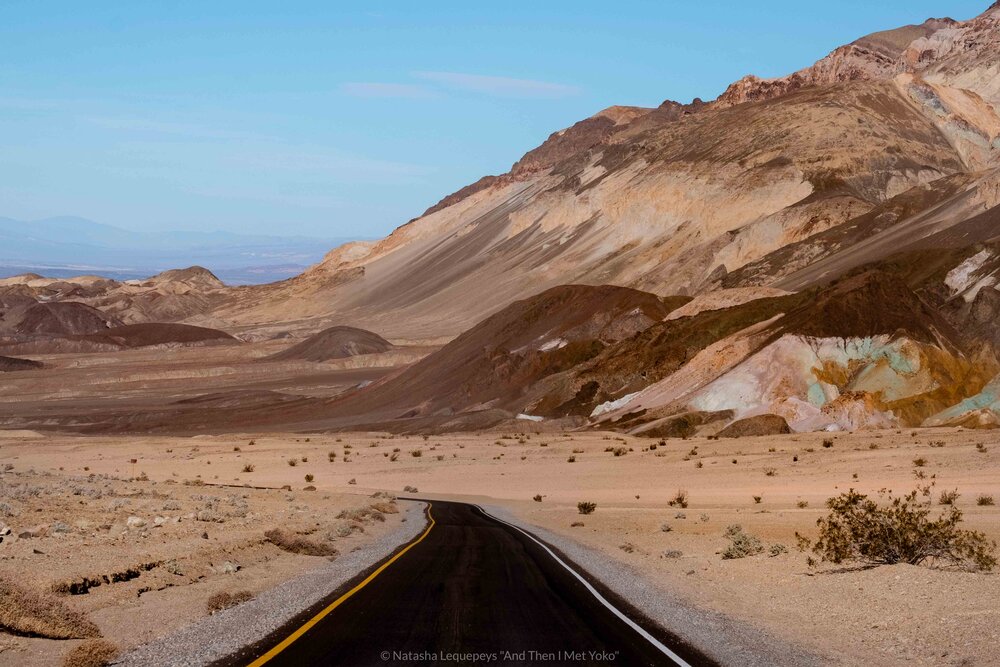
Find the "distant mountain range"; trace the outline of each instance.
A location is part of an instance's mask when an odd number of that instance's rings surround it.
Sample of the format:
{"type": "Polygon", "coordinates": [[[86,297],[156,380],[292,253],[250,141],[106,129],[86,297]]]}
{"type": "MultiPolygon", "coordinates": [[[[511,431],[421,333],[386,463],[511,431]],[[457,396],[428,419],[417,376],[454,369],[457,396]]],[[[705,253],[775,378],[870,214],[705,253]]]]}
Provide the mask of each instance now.
{"type": "Polygon", "coordinates": [[[0,277],[32,272],[54,277],[65,277],[82,274],[95,274],[118,279],[142,278],[171,268],[196,264],[207,267],[228,284],[248,284],[272,282],[297,275],[310,265],[320,261],[329,249],[351,239],[339,238],[284,237],[242,234],[222,231],[201,232],[193,231],[136,232],[77,217],[57,217],[33,221],[0,218],[0,277]]]}

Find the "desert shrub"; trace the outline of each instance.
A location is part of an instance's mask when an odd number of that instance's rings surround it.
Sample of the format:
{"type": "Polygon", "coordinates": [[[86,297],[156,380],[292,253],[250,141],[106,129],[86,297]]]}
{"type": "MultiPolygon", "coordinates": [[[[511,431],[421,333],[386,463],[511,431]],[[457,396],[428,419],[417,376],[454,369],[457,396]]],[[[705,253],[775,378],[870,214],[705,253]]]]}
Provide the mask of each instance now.
{"type": "Polygon", "coordinates": [[[0,628],[16,634],[36,636],[53,639],[80,639],[99,637],[100,631],[85,615],[70,608],[57,598],[37,593],[24,588],[4,577],[0,577],[0,628]]]}
{"type": "Polygon", "coordinates": [[[287,460],[287,464],[292,467],[294,467],[298,465],[298,460],[294,458],[291,458],[287,460]]]}
{"type": "Polygon", "coordinates": [[[577,504],[578,511],[580,514],[587,515],[592,514],[596,509],[596,503],[592,502],[588,502],[584,501],[577,504]]]}
{"type": "Polygon", "coordinates": [[[977,497],[977,506],[991,506],[995,505],[993,496],[989,495],[982,494],[977,497]]]}
{"type": "Polygon", "coordinates": [[[628,452],[628,448],[623,447],[612,448],[612,452],[615,457],[625,456],[628,452]]]}
{"type": "Polygon", "coordinates": [[[332,545],[307,538],[283,529],[271,529],[264,534],[266,540],[284,551],[304,555],[333,557],[337,555],[337,550],[332,545]]]}
{"type": "Polygon", "coordinates": [[[248,601],[253,598],[253,594],[247,590],[244,590],[233,593],[226,591],[220,591],[213,594],[208,598],[206,605],[208,613],[212,614],[248,601]]]}
{"type": "Polygon", "coordinates": [[[307,483],[312,483],[314,480],[314,475],[312,474],[307,474],[303,477],[307,483]]]}
{"type": "Polygon", "coordinates": [[[768,551],[770,557],[774,557],[788,552],[788,548],[783,544],[777,543],[771,545],[768,551]]]}
{"type": "Polygon", "coordinates": [[[679,550],[667,550],[663,552],[662,557],[668,559],[677,559],[682,557],[683,553],[679,550]]]}
{"type": "Polygon", "coordinates": [[[418,491],[417,487],[409,485],[405,485],[403,490],[404,492],[411,493],[417,493],[418,491]]]}
{"type": "Polygon", "coordinates": [[[578,521],[570,523],[571,527],[583,527],[585,523],[578,521]]]}
{"type": "Polygon", "coordinates": [[[635,546],[631,543],[627,542],[620,545],[619,544],[619,548],[626,553],[633,553],[635,550],[635,546]]]}
{"type": "Polygon", "coordinates": [[[921,457],[917,458],[913,460],[913,465],[917,467],[922,467],[926,466],[927,462],[926,458],[921,457]]]}
{"type": "Polygon", "coordinates": [[[744,532],[741,526],[737,524],[732,524],[725,530],[725,537],[730,540],[730,544],[722,553],[722,559],[738,559],[759,554],[764,551],[764,547],[760,540],[755,536],[744,532]]]}
{"type": "Polygon", "coordinates": [[[671,524],[665,522],[661,524],[660,529],[663,532],[670,532],[673,530],[671,524]]]}
{"type": "Polygon", "coordinates": [[[118,647],[110,641],[103,639],[95,638],[86,640],[69,651],[64,657],[62,663],[63,667],[104,667],[113,663],[120,653],[118,647]]]}
{"type": "MultiPolygon", "coordinates": [[[[819,537],[811,549],[825,561],[836,563],[855,561],[876,565],[903,563],[918,565],[929,562],[961,567],[974,570],[992,570],[996,565],[995,542],[988,541],[983,533],[957,528],[962,520],[962,512],[953,505],[936,519],[929,519],[931,510],[917,501],[917,490],[902,497],[887,496],[887,502],[882,505],[853,489],[826,501],[831,514],[818,520],[819,537]]],[[[809,541],[801,537],[802,546],[809,547],[809,541]]]]}
{"type": "Polygon", "coordinates": [[[421,449],[411,450],[411,456],[414,457],[422,457],[423,453],[421,449]]]}
{"type": "Polygon", "coordinates": [[[328,461],[330,462],[334,462],[337,456],[336,452],[332,451],[331,450],[328,454],[328,461]]]}
{"type": "Polygon", "coordinates": [[[535,494],[537,495],[533,496],[533,500],[536,502],[542,502],[543,498],[544,497],[540,494],[535,494]]]}
{"type": "Polygon", "coordinates": [[[570,456],[567,460],[568,463],[573,463],[576,461],[576,457],[574,456],[570,456]]]}
{"type": "Polygon", "coordinates": [[[760,504],[762,501],[762,496],[756,495],[753,498],[755,504],[760,504]]]}
{"type": "Polygon", "coordinates": [[[255,468],[256,467],[252,464],[247,464],[243,465],[242,472],[245,473],[250,473],[254,472],[255,468]]]}
{"type": "Polygon", "coordinates": [[[803,500],[799,500],[796,504],[798,508],[803,509],[807,508],[809,504],[808,501],[803,500]]]}
{"type": "Polygon", "coordinates": [[[825,448],[832,448],[834,444],[832,439],[824,439],[822,442],[822,447],[825,448]]]}
{"type": "Polygon", "coordinates": [[[673,498],[667,502],[670,507],[675,507],[688,508],[688,494],[686,490],[678,490],[673,498]]]}
{"type": "Polygon", "coordinates": [[[949,491],[945,490],[940,493],[939,498],[939,504],[944,505],[955,505],[960,495],[957,490],[953,490],[949,491]]]}
{"type": "Polygon", "coordinates": [[[382,514],[393,514],[400,513],[394,501],[380,501],[372,504],[371,509],[382,514]]]}

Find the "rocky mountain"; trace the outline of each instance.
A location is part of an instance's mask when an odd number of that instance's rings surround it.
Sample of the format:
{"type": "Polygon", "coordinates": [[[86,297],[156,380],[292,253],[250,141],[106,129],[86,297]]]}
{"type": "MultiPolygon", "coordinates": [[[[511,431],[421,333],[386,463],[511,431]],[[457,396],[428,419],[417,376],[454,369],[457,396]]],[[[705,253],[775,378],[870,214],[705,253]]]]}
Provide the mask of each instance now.
{"type": "MultiPolygon", "coordinates": [[[[388,377],[333,399],[283,398],[271,407],[263,394],[245,414],[229,406],[220,420],[307,424],[316,428],[475,428],[509,419],[556,419],[658,435],[790,427],[794,430],[875,428],[939,424],[999,425],[1000,295],[1000,9],[999,3],[971,20],[936,19],[862,37],[798,72],[773,80],[746,76],[713,101],[665,102],[658,108],[611,107],[551,136],[501,175],[484,177],[442,200],[380,241],[340,245],[300,276],[268,285],[228,289],[203,269],[169,272],[144,281],[47,280],[32,276],[0,283],[0,297],[17,309],[72,300],[128,324],[158,321],[217,327],[265,337],[344,323],[400,340],[446,343],[440,350],[388,377]]],[[[208,403],[196,413],[199,426],[213,423],[208,403]]],[[[323,350],[338,340],[312,340],[323,350]]]]}
{"type": "MultiPolygon", "coordinates": [[[[732,85],[718,100],[685,105],[669,102],[656,109],[613,107],[555,134],[516,163],[509,173],[485,178],[448,197],[383,240],[341,246],[299,277],[242,294],[216,314],[238,323],[331,315],[396,337],[452,337],[515,300],[561,284],[616,284],[661,294],[700,294],[725,286],[781,284],[788,269],[771,255],[794,249],[797,269],[822,260],[835,248],[850,254],[856,245],[900,222],[898,235],[934,215],[934,227],[920,226],[923,231],[938,231],[999,204],[996,182],[1000,149],[1000,6],[970,20],[931,19],[921,24],[869,35],[837,50],[810,67],[778,80],[747,78],[732,85]]],[[[867,244],[858,257],[872,262],[895,250],[893,243],[867,244]]],[[[836,276],[825,269],[788,284],[797,288],[836,276]]]]}

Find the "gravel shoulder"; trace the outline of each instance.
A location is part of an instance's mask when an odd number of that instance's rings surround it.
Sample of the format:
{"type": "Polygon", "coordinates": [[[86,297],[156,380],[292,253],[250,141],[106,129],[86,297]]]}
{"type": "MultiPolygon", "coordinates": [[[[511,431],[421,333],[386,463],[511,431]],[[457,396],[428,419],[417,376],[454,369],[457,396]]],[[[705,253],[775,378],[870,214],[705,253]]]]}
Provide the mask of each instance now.
{"type": "Polygon", "coordinates": [[[401,545],[412,539],[426,527],[423,503],[400,501],[404,520],[396,529],[351,552],[342,555],[335,560],[258,595],[251,601],[202,619],[173,634],[139,647],[126,655],[115,664],[138,667],[154,664],[173,667],[204,665],[223,658],[266,637],[284,625],[305,609],[316,603],[361,572],[387,557],[401,545]]]}
{"type": "Polygon", "coordinates": [[[657,624],[722,664],[746,667],[817,667],[836,663],[783,641],[726,615],[691,605],[648,580],[640,571],[573,540],[541,527],[526,522],[505,508],[494,505],[482,505],[485,510],[496,517],[520,527],[558,549],[591,577],[598,580],[657,624]]]}

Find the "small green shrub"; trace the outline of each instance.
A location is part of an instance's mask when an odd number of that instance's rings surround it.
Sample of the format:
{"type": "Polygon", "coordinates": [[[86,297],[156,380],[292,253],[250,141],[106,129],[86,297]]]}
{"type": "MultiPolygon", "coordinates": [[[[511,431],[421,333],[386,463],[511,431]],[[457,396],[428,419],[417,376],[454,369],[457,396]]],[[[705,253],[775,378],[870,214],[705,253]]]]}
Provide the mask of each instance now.
{"type": "Polygon", "coordinates": [[[759,554],[764,551],[764,546],[756,536],[746,533],[740,525],[736,524],[729,525],[725,532],[725,536],[730,542],[729,546],[722,552],[722,559],[738,559],[759,554]]]}
{"type": "MultiPolygon", "coordinates": [[[[971,570],[991,570],[998,564],[995,555],[996,543],[989,541],[982,532],[959,529],[963,513],[953,505],[936,519],[929,519],[931,509],[917,501],[918,492],[914,491],[902,497],[884,496],[882,505],[853,489],[827,501],[830,514],[818,520],[819,536],[811,549],[825,561],[837,564],[847,561],[856,561],[873,565],[904,563],[910,564],[939,563],[971,570]]],[[[808,548],[811,541],[799,535],[801,547],[808,548]]]]}

